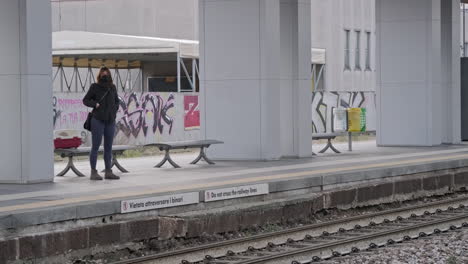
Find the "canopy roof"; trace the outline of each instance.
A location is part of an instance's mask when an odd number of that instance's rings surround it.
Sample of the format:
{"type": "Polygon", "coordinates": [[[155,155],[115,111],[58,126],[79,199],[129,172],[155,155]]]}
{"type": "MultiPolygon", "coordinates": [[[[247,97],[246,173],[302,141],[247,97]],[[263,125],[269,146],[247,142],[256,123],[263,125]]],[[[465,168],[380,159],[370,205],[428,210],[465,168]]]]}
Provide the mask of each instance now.
{"type": "Polygon", "coordinates": [[[195,58],[199,56],[198,47],[198,41],[138,36],[123,35],[102,33],[78,31],[60,31],[52,33],[52,41],[53,55],[66,57],[71,56],[75,56],[82,57],[90,55],[117,55],[158,54],[179,53],[183,57],[190,57],[195,58]]]}
{"type": "MultiPolygon", "coordinates": [[[[111,65],[121,63],[120,67],[127,67],[131,65],[138,68],[141,61],[171,61],[176,60],[176,54],[179,52],[181,57],[190,58],[199,58],[199,42],[194,40],[172,39],[152,37],[124,35],[78,31],[59,31],[52,34],[52,44],[54,61],[54,65],[63,64],[67,66],[72,66],[77,64],[89,65],[87,64],[96,65],[106,64],[103,60],[108,61],[111,65]]],[[[314,64],[325,64],[326,60],[326,49],[312,48],[312,55],[311,62],[314,64]]]]}

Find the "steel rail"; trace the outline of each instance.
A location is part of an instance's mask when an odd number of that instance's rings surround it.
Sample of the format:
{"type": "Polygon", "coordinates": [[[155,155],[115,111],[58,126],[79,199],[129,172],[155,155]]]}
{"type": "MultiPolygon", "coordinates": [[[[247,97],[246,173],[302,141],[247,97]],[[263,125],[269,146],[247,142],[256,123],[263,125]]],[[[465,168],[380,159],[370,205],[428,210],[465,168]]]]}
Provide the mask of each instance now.
{"type": "MultiPolygon", "coordinates": [[[[235,245],[251,243],[255,241],[264,240],[280,236],[285,236],[291,234],[303,232],[311,230],[323,229],[327,227],[336,226],[356,222],[369,220],[367,225],[376,223],[370,221],[371,219],[388,217],[404,213],[414,215],[413,211],[420,211],[426,209],[434,208],[456,204],[463,202],[468,203],[468,197],[460,197],[454,199],[446,200],[399,208],[368,214],[350,217],[322,223],[306,225],[299,227],[282,230],[274,232],[256,235],[248,237],[219,242],[188,248],[161,253],[114,262],[112,264],[128,264],[149,263],[157,260],[176,257],[194,253],[224,248],[235,245]]],[[[252,262],[244,262],[248,264],[252,262]]],[[[187,261],[186,263],[191,263],[187,261]]]]}
{"type": "Polygon", "coordinates": [[[322,244],[289,251],[276,254],[275,255],[258,257],[254,259],[250,260],[234,262],[232,263],[241,264],[255,264],[264,263],[268,261],[276,260],[288,257],[292,257],[296,255],[311,252],[329,249],[330,248],[371,240],[383,237],[386,237],[400,233],[436,226],[441,224],[450,223],[457,221],[468,220],[468,212],[457,216],[447,217],[449,218],[431,221],[393,229],[386,231],[382,231],[370,234],[364,235],[354,238],[345,238],[341,240],[335,242],[331,242],[322,244]]]}

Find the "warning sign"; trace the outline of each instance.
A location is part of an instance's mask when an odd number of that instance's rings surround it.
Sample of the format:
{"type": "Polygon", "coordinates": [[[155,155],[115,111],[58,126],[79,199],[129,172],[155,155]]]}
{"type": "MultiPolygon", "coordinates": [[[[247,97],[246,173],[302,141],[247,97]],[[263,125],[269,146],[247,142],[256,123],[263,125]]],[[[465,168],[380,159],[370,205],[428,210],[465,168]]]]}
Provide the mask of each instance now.
{"type": "Polygon", "coordinates": [[[121,201],[121,213],[127,213],[158,209],[165,208],[180,206],[184,205],[195,204],[199,202],[199,192],[191,192],[193,193],[188,193],[169,195],[131,200],[125,200],[121,201]]]}
{"type": "Polygon", "coordinates": [[[223,200],[239,198],[244,197],[254,196],[268,194],[269,190],[268,184],[258,184],[256,185],[240,186],[220,189],[208,190],[205,191],[205,202],[209,202],[223,200]]]}

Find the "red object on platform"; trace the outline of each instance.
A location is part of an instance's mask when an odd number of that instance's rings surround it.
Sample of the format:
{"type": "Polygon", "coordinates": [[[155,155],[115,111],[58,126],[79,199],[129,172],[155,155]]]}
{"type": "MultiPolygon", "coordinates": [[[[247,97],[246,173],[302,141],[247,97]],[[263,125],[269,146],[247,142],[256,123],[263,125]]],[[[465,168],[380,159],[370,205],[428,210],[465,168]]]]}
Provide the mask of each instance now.
{"type": "Polygon", "coordinates": [[[59,149],[78,148],[82,143],[81,138],[77,137],[72,137],[74,138],[65,138],[67,139],[58,138],[54,139],[54,145],[55,149],[59,149]]]}

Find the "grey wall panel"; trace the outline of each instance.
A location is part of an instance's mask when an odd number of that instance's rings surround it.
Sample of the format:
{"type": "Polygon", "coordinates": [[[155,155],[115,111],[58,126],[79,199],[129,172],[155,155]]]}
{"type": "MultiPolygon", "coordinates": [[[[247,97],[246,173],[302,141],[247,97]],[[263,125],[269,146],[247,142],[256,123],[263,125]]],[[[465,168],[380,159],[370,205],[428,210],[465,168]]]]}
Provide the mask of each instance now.
{"type": "Polygon", "coordinates": [[[198,0],[108,0],[90,1],[92,0],[72,1],[57,0],[52,2],[53,6],[52,10],[53,14],[53,31],[66,30],[82,30],[86,31],[119,34],[151,36],[169,38],[192,39],[198,39],[198,0]]]}
{"type": "MultiPolygon", "coordinates": [[[[61,22],[59,26],[63,29],[78,31],[86,31],[86,15],[87,11],[86,9],[87,3],[82,1],[72,1],[70,2],[60,3],[59,8],[59,18],[61,22]]],[[[52,17],[56,16],[54,13],[52,17]]]]}
{"type": "Polygon", "coordinates": [[[52,23],[52,31],[60,31],[60,3],[55,1],[52,1],[51,3],[52,13],[51,11],[52,17],[51,15],[52,23]]]}

